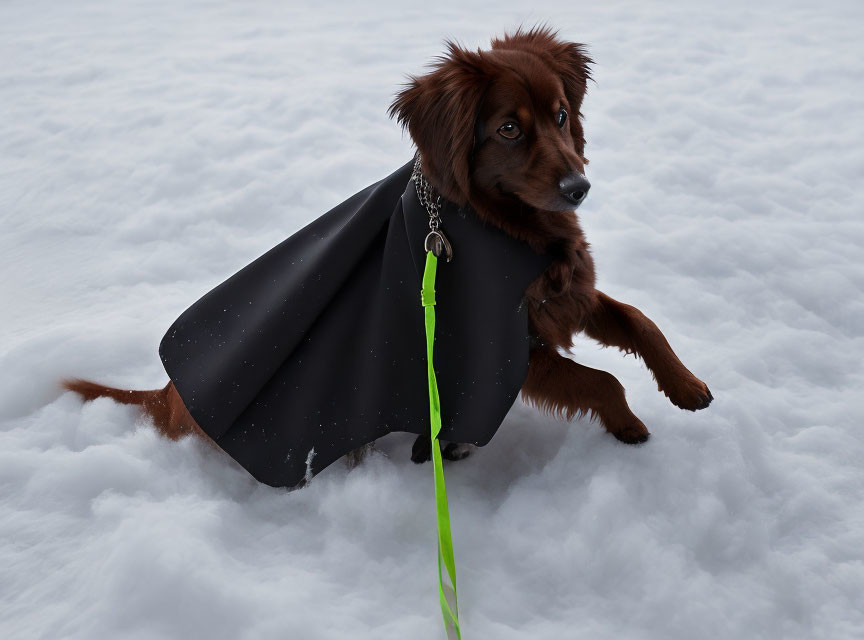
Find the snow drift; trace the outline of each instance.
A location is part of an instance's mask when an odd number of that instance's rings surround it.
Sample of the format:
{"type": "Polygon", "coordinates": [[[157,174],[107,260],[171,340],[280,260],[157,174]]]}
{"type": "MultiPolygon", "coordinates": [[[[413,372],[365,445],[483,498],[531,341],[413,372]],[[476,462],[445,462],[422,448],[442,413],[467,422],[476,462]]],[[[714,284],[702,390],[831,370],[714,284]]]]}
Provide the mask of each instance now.
{"type": "Polygon", "coordinates": [[[857,638],[864,635],[864,525],[861,410],[864,285],[862,208],[864,73],[861,3],[663,5],[614,2],[545,5],[529,12],[518,3],[316,6],[192,3],[5,3],[0,10],[0,268],[0,635],[6,638],[439,638],[431,468],[408,461],[411,436],[389,435],[366,464],[350,472],[335,464],[304,490],[290,493],[259,485],[228,459],[198,442],[161,440],[132,408],[101,400],[85,405],[55,385],[62,376],[80,375],[131,388],[153,388],[166,382],[155,348],[163,332],[189,303],[321,212],[410,159],[410,142],[385,113],[405,73],[420,73],[448,35],[476,47],[504,29],[548,19],[565,37],[587,43],[596,66],[585,109],[592,192],[580,213],[597,262],[600,288],[645,310],[717,398],[709,410],[691,415],[663,399],[640,363],[582,340],[573,357],[615,373],[627,388],[629,403],[655,435],[645,447],[627,448],[587,421],[564,425],[517,403],[491,444],[447,470],[465,638],[857,638]]]}

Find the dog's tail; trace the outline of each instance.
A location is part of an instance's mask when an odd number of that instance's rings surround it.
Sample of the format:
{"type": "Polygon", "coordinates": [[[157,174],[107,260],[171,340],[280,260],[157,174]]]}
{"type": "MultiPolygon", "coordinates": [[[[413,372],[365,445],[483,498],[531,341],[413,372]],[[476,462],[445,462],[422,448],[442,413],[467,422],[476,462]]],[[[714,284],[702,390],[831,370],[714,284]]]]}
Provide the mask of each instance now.
{"type": "Polygon", "coordinates": [[[101,397],[108,397],[120,403],[140,406],[150,418],[158,431],[172,440],[176,440],[192,433],[209,440],[205,433],[199,427],[187,410],[171,381],[164,388],[144,391],[119,389],[76,378],[61,380],[62,387],[81,396],[85,402],[101,397]]]}
{"type": "MultiPolygon", "coordinates": [[[[87,380],[73,378],[61,381],[62,387],[81,396],[86,403],[100,397],[108,397],[120,403],[141,406],[145,413],[149,415],[158,429],[170,437],[176,438],[171,420],[172,410],[169,394],[173,389],[170,380],[166,388],[142,391],[120,389],[98,384],[87,380]]],[[[189,421],[194,422],[189,415],[189,421]]]]}
{"type": "Polygon", "coordinates": [[[100,397],[108,397],[120,403],[147,406],[165,389],[142,391],[119,389],[98,384],[87,380],[74,378],[62,380],[61,384],[64,389],[77,393],[86,403],[100,397]]]}

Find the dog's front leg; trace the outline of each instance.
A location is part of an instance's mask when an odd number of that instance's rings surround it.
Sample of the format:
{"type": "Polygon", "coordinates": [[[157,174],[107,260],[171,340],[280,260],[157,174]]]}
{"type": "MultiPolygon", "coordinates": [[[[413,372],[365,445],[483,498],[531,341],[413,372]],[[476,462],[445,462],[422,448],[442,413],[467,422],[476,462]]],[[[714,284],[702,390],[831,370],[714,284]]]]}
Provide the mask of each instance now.
{"type": "Polygon", "coordinates": [[[630,444],[645,442],[650,435],[646,427],[632,412],[627,404],[623,387],[614,376],[606,372],[581,365],[559,354],[555,348],[547,345],[530,350],[528,375],[522,389],[522,396],[531,404],[540,409],[567,419],[589,412],[600,419],[607,431],[623,442],[630,444]]]}
{"type": "Polygon", "coordinates": [[[617,347],[629,353],[634,353],[640,356],[654,376],[660,390],[678,407],[694,411],[708,407],[713,398],[706,384],[693,375],[678,358],[658,327],[637,308],[617,301],[597,290],[596,303],[581,329],[590,337],[605,345],[617,347]]]}

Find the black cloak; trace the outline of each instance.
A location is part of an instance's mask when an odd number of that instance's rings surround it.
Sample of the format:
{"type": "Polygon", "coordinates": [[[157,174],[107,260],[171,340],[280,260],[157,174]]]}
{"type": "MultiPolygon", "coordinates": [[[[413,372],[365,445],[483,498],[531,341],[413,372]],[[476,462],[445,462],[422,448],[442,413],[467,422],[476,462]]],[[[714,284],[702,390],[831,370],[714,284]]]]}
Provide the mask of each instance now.
{"type": "MultiPolygon", "coordinates": [[[[420,296],[428,218],[411,179],[413,161],[333,208],[210,291],[183,313],[168,330],[159,347],[161,360],[185,405],[201,429],[258,480],[269,485],[293,487],[304,482],[348,452],[396,430],[426,435],[430,431],[423,309],[420,296]]],[[[547,268],[550,259],[494,227],[484,224],[470,208],[442,201],[442,227],[454,249],[452,262],[439,261],[436,286],[436,334],[434,357],[442,410],[441,440],[485,445],[492,437],[518,395],[528,370],[528,313],[521,303],[525,288],[547,268]]]]}

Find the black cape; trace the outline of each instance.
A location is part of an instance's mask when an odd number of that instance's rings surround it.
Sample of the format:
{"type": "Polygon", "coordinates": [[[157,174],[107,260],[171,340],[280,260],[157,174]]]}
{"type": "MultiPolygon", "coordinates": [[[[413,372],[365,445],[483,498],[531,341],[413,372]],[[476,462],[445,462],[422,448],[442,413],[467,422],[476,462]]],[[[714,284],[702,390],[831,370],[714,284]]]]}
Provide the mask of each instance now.
{"type": "MultiPolygon", "coordinates": [[[[425,435],[430,430],[423,313],[420,297],[428,219],[411,178],[413,161],[333,208],[213,289],[184,312],[169,329],[158,347],[162,362],[185,405],[202,430],[258,480],[269,485],[292,487],[301,484],[348,452],[395,430],[425,435]]],[[[528,315],[521,302],[525,288],[544,271],[550,260],[494,227],[483,224],[472,210],[444,201],[441,224],[454,250],[452,262],[439,261],[436,288],[436,336],[434,358],[442,409],[441,440],[487,444],[517,397],[528,370],[528,315]]]]}

